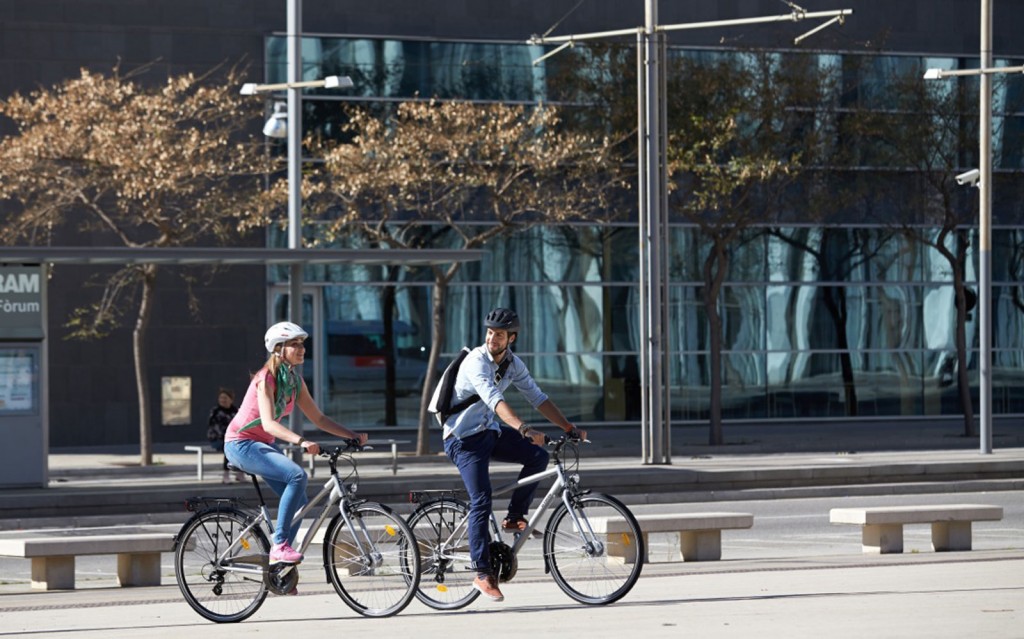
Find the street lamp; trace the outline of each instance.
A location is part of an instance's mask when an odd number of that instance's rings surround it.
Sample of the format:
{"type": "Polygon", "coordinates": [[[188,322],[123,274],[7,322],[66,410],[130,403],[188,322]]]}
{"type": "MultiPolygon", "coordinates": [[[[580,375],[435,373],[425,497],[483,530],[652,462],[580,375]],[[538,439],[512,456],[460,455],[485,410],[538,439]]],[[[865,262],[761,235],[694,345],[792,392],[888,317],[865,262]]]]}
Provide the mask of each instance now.
{"type": "Polygon", "coordinates": [[[265,84],[247,83],[243,85],[240,91],[241,95],[253,95],[257,93],[290,89],[315,88],[352,88],[354,85],[352,79],[348,76],[328,76],[320,80],[265,84]]]}
{"type": "MultiPolygon", "coordinates": [[[[263,132],[266,136],[277,139],[288,138],[288,201],[289,205],[288,224],[288,249],[302,248],[301,233],[301,136],[301,90],[307,88],[350,88],[355,85],[349,76],[328,76],[319,80],[299,81],[267,84],[245,83],[239,92],[244,96],[285,90],[289,91],[288,102],[276,102],[273,112],[264,125],[263,132]]],[[[289,320],[301,325],[302,264],[291,264],[289,303],[289,320]]],[[[292,63],[292,47],[289,45],[289,75],[292,68],[300,65],[292,63]]],[[[290,12],[289,17],[289,31],[292,32],[290,12]]]]}
{"type": "Polygon", "coordinates": [[[949,77],[980,76],[979,103],[979,168],[957,176],[958,184],[973,184],[979,189],[979,289],[978,293],[979,321],[979,393],[980,402],[979,453],[992,454],[992,394],[991,247],[992,193],[992,154],[991,147],[992,125],[992,94],[991,75],[998,74],[1023,73],[1024,66],[1008,67],[993,67],[991,46],[992,24],[991,0],[981,0],[980,69],[948,70],[930,67],[923,76],[926,80],[937,80],[949,77]]]}
{"type": "Polygon", "coordinates": [[[288,134],[287,127],[287,114],[286,110],[287,104],[283,102],[277,102],[274,106],[274,112],[267,120],[263,128],[264,135],[271,138],[280,139],[286,138],[288,134]]]}
{"type": "MultiPolygon", "coordinates": [[[[346,76],[329,76],[320,80],[302,81],[301,24],[301,0],[287,0],[287,83],[266,84],[246,83],[241,90],[242,95],[252,95],[263,92],[283,90],[288,91],[286,123],[287,134],[288,186],[288,249],[302,249],[301,223],[301,181],[302,155],[301,91],[305,88],[348,88],[353,86],[352,80],[346,76]]],[[[303,266],[299,261],[290,265],[289,288],[289,320],[301,326],[303,266]]],[[[291,415],[290,427],[292,431],[301,433],[298,411],[294,410],[291,415]]],[[[278,131],[281,117],[275,112],[278,121],[271,130],[278,131]]],[[[301,457],[301,451],[295,451],[296,458],[301,457]]]]}
{"type": "Polygon", "coordinates": [[[995,67],[975,69],[949,70],[938,68],[928,68],[922,78],[931,80],[936,79],[943,79],[949,77],[975,76],[999,74],[1024,73],[1024,66],[1017,66],[1013,67],[995,67]]]}
{"type": "Polygon", "coordinates": [[[645,25],[635,28],[556,37],[533,36],[527,42],[531,44],[559,44],[555,49],[532,61],[535,65],[579,41],[636,35],[637,41],[638,153],[639,282],[640,296],[640,359],[642,451],[644,464],[671,464],[670,420],[670,391],[666,371],[669,349],[667,330],[669,320],[667,187],[666,163],[667,131],[665,127],[664,52],[663,33],[671,31],[789,22],[824,18],[828,20],[794,39],[794,45],[834,23],[842,24],[853,9],[810,12],[788,0],[783,0],[792,10],[789,14],[672,25],[658,25],[658,0],[645,0],[645,25]]]}

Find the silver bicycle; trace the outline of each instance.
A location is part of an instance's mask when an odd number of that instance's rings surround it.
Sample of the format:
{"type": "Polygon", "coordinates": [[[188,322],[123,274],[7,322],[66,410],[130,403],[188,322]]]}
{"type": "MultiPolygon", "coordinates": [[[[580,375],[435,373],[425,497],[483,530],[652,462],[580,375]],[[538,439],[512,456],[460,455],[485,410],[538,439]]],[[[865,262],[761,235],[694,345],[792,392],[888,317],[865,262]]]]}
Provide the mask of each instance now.
{"type": "MultiPolygon", "coordinates": [[[[544,569],[565,593],[578,602],[597,605],[612,603],[626,595],[640,576],[645,556],[642,532],[634,516],[623,503],[611,496],[581,489],[578,471],[580,440],[564,436],[552,442],[552,468],[494,489],[492,495],[508,493],[521,486],[555,478],[553,484],[511,546],[502,541],[496,517],[491,513],[490,557],[500,581],[508,582],[518,571],[518,554],[528,539],[534,536],[542,537],[544,569]],[[542,532],[536,527],[544,513],[557,503],[542,532]]],[[[419,505],[407,519],[419,545],[423,576],[415,597],[430,607],[442,610],[462,609],[481,594],[471,585],[476,575],[470,558],[467,529],[468,505],[457,497],[457,491],[413,491],[409,499],[419,505]]]]}
{"type": "MultiPolygon", "coordinates": [[[[338,595],[355,611],[369,617],[386,617],[402,611],[414,597],[420,577],[418,548],[408,524],[385,505],[356,499],[357,465],[350,453],[361,450],[356,440],[346,440],[346,445],[320,455],[328,460],[331,475],[320,492],[295,515],[295,523],[317,508],[321,508],[297,550],[305,555],[322,524],[332,515],[323,538],[323,566],[338,595]],[[336,468],[340,458],[351,465],[351,473],[343,480],[336,468]]],[[[298,565],[269,564],[270,542],[274,526],[256,476],[250,474],[259,499],[259,508],[248,507],[236,499],[199,497],[188,500],[187,509],[195,513],[175,536],[175,569],[177,582],[186,601],[198,614],[214,622],[236,622],[248,618],[260,608],[268,593],[288,594],[295,589],[299,576],[298,565]]]]}

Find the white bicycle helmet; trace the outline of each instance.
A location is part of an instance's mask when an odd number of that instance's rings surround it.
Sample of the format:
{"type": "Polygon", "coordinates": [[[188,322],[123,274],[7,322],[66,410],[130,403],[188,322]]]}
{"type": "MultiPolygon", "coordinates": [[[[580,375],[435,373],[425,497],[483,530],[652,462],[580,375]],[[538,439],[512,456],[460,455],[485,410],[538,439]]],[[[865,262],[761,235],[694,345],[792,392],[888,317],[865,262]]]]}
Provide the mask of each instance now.
{"type": "Polygon", "coordinates": [[[273,324],[267,331],[265,335],[265,345],[268,352],[272,353],[277,346],[295,338],[308,338],[308,333],[299,326],[291,322],[286,321],[273,324]]]}

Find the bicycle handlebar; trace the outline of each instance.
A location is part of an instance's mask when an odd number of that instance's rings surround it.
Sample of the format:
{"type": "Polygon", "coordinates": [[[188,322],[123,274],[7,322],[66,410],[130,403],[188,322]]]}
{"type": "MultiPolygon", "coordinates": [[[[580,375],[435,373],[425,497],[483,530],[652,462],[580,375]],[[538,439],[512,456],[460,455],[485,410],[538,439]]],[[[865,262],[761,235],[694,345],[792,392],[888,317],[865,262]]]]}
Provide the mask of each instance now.
{"type": "Polygon", "coordinates": [[[553,440],[545,435],[545,443],[549,446],[553,446],[555,451],[558,452],[567,444],[571,443],[577,445],[581,443],[591,443],[590,439],[582,439],[575,434],[566,433],[553,440]]]}
{"type": "Polygon", "coordinates": [[[359,452],[373,449],[373,447],[368,445],[360,445],[359,440],[355,438],[343,438],[344,446],[335,446],[330,451],[322,447],[319,456],[322,458],[328,458],[335,457],[347,452],[359,452]]]}

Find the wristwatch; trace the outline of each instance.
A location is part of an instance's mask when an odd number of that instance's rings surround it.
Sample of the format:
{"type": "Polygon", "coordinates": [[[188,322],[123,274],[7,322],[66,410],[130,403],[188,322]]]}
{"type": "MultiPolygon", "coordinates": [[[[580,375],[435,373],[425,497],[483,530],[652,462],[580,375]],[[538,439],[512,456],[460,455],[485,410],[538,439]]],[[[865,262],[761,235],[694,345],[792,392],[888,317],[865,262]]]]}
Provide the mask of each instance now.
{"type": "Polygon", "coordinates": [[[528,423],[523,423],[519,428],[519,432],[522,437],[527,438],[529,432],[532,430],[528,423]]]}

